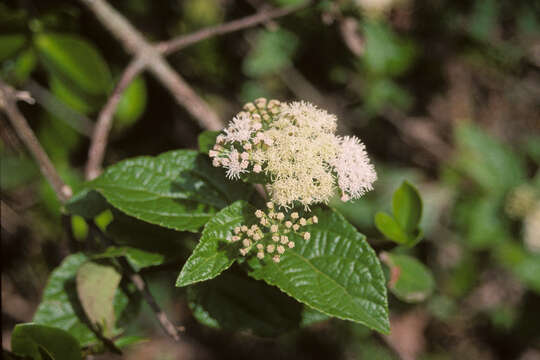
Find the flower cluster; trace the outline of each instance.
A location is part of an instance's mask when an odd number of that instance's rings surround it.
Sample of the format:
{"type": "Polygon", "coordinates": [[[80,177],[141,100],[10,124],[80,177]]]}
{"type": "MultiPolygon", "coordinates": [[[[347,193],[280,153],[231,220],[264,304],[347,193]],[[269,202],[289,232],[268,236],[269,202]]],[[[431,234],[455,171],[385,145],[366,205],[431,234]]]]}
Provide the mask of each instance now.
{"type": "Polygon", "coordinates": [[[240,242],[242,246],[239,251],[242,256],[248,255],[252,250],[256,250],[257,257],[262,260],[267,255],[277,264],[280,260],[280,256],[285,252],[287,248],[294,248],[295,244],[292,238],[294,233],[300,236],[305,240],[309,240],[311,236],[309,232],[301,232],[300,229],[304,226],[316,223],[318,222],[317,216],[313,216],[307,219],[301,216],[296,212],[286,215],[282,212],[275,211],[273,202],[267,203],[268,211],[256,210],[255,215],[260,223],[249,226],[245,225],[239,226],[234,229],[234,234],[230,239],[231,242],[240,242]]]}
{"type": "Polygon", "coordinates": [[[372,185],[376,178],[375,170],[368,157],[363,144],[355,137],[340,137],[335,135],[337,124],[337,117],[306,102],[282,103],[278,101],[260,98],[251,103],[247,103],[242,111],[235,116],[229,126],[217,137],[215,146],[209,153],[214,166],[227,168],[227,177],[232,179],[264,175],[272,201],[279,207],[290,208],[299,203],[307,207],[312,204],[326,202],[338,191],[344,201],[360,197],[366,192],[372,189],[372,185]]]}

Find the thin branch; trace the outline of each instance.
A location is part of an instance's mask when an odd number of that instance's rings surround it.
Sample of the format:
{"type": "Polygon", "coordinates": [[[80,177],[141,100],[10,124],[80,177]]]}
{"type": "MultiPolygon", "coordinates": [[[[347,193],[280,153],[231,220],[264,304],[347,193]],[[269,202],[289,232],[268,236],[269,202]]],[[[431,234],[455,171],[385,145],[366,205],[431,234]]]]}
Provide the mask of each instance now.
{"type": "Polygon", "coordinates": [[[72,194],[71,188],[65,184],[54,167],[51,161],[39,142],[26,120],[19,110],[16,104],[18,100],[22,100],[31,103],[35,102],[28,92],[21,92],[17,91],[0,80],[0,108],[3,109],[18,135],[34,157],[39,166],[42,173],[51,185],[60,201],[65,202],[72,194]]]}
{"type": "Polygon", "coordinates": [[[86,179],[91,180],[98,176],[101,172],[101,166],[103,161],[109,133],[112,127],[113,118],[119,103],[125,90],[133,80],[143,69],[145,64],[143,58],[135,58],[126,68],[123,73],[112,94],[98,116],[97,122],[91,140],[85,172],[86,179]]]}
{"type": "Polygon", "coordinates": [[[218,130],[222,128],[222,123],[218,116],[202,98],[198,96],[195,92],[186,82],[163,58],[156,48],[144,39],[141,33],[136,29],[116,10],[104,0],[79,0],[83,3],[91,10],[102,23],[122,44],[127,51],[132,54],[143,59],[146,65],[149,69],[173,95],[177,103],[185,108],[198,122],[201,127],[211,130],[218,130]]]}
{"type": "MultiPolygon", "coordinates": [[[[147,285],[142,276],[135,272],[127,260],[122,256],[117,259],[124,273],[127,274],[132,283],[136,286],[137,290],[142,294],[145,300],[155,314],[156,317],[164,331],[172,338],[176,341],[180,340],[178,328],[174,326],[165,313],[158,304],[148,288],[147,285]]],[[[103,233],[95,223],[91,223],[90,225],[92,229],[98,233],[108,246],[114,246],[116,245],[113,240],[103,233]]]]}
{"type": "Polygon", "coordinates": [[[270,20],[285,16],[290,14],[309,5],[312,1],[304,1],[302,3],[292,6],[265,11],[220,25],[206,28],[191,34],[179,36],[170,40],[159,43],[157,46],[158,51],[166,55],[170,54],[195,43],[205,40],[211,37],[217,36],[244,29],[266,22],[270,20]]]}

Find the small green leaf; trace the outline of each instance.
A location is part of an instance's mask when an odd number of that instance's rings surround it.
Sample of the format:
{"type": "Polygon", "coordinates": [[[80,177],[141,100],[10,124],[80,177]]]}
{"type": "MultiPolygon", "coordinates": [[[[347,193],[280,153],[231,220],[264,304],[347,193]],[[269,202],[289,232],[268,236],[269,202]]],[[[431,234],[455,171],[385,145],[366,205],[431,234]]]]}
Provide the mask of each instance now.
{"type": "Polygon", "coordinates": [[[381,260],[390,267],[390,280],[388,285],[391,292],[397,297],[403,301],[411,303],[421,302],[431,295],[435,286],[435,282],[431,271],[424,265],[416,259],[410,256],[402,254],[382,253],[381,260]]]}
{"type": "Polygon", "coordinates": [[[129,215],[148,222],[173,229],[197,232],[215,213],[219,209],[238,199],[248,199],[252,191],[251,187],[240,182],[227,181],[223,169],[214,168],[207,157],[194,151],[186,150],[179,150],[165,153],[155,157],[140,157],[122,161],[106,169],[103,174],[87,185],[100,192],[110,204],[129,215]]]}
{"type": "Polygon", "coordinates": [[[237,331],[250,331],[261,336],[276,336],[299,326],[301,305],[293,299],[284,294],[274,287],[270,287],[263,282],[254,280],[247,277],[234,274],[229,271],[214,279],[188,287],[188,301],[195,317],[202,323],[211,327],[237,331]]]}
{"type": "Polygon", "coordinates": [[[13,353],[22,356],[27,356],[34,360],[50,359],[57,360],[73,360],[82,359],[80,346],[76,338],[66,331],[55,327],[48,326],[30,323],[16,325],[11,336],[11,346],[13,353]],[[43,357],[42,352],[49,356],[50,357],[43,357]]]}
{"type": "Polygon", "coordinates": [[[400,187],[396,191],[393,196],[393,214],[395,219],[405,233],[409,234],[416,230],[420,221],[422,214],[422,201],[416,188],[406,181],[404,181],[400,187]]]}
{"type": "Polygon", "coordinates": [[[148,338],[140,336],[124,336],[114,341],[114,343],[116,347],[120,348],[124,348],[133,345],[135,345],[143,343],[150,341],[148,338]]]}
{"type": "Polygon", "coordinates": [[[378,230],[385,236],[389,239],[399,244],[405,244],[408,240],[407,236],[393,217],[384,212],[378,212],[375,216],[375,224],[378,230]]]}
{"type": "Polygon", "coordinates": [[[89,42],[75,35],[62,34],[58,33],[42,33],[35,36],[34,41],[39,54],[46,68],[53,74],[61,79],[70,83],[91,95],[104,95],[108,93],[111,88],[111,75],[108,66],[96,48],[89,42]]]}
{"type": "Polygon", "coordinates": [[[115,115],[115,119],[114,126],[116,131],[120,131],[134,124],[142,115],[146,109],[147,97],[146,83],[142,76],[138,76],[134,80],[127,88],[123,94],[118,105],[115,115]]]}
{"type": "Polygon", "coordinates": [[[162,264],[164,259],[164,255],[149,252],[132,247],[126,246],[114,247],[112,246],[107,248],[105,252],[92,256],[93,259],[107,258],[124,256],[136,272],[145,267],[156,266],[162,264]]]}
{"type": "Polygon", "coordinates": [[[216,144],[216,139],[220,132],[218,131],[210,131],[206,130],[201,133],[198,137],[198,143],[199,151],[204,154],[208,154],[209,150],[216,144]]]}
{"type": "Polygon", "coordinates": [[[389,322],[385,281],[381,266],[373,250],[361,234],[339,214],[328,209],[318,209],[314,211],[320,222],[305,228],[311,233],[311,239],[306,241],[298,236],[293,236],[296,246],[283,254],[279,263],[268,260],[259,261],[256,257],[249,258],[250,275],[256,279],[261,279],[277,287],[297,300],[323,313],[343,319],[355,321],[383,333],[389,333],[389,322]]]}
{"type": "Polygon", "coordinates": [[[111,266],[107,266],[88,261],[79,268],[76,277],[77,291],[79,299],[86,314],[91,323],[107,337],[112,336],[115,324],[115,318],[113,302],[115,293],[121,280],[121,275],[111,266]]]}
{"type": "MultiPolygon", "coordinates": [[[[61,80],[58,76],[51,74],[49,77],[49,86],[53,94],[60,100],[74,110],[82,114],[88,114],[98,110],[102,104],[102,99],[90,96],[80,91],[78,91],[76,87],[66,84],[65,80],[61,80]]],[[[50,113],[54,114],[51,107],[50,113]]]]}
{"type": "Polygon", "coordinates": [[[198,282],[211,279],[217,276],[232,265],[238,256],[237,248],[232,245],[229,240],[233,235],[234,228],[243,224],[252,223],[256,222],[254,215],[254,208],[244,201],[238,201],[216,214],[206,225],[204,229],[199,243],[185,264],[180,273],[176,282],[176,287],[185,286],[198,282]]]}
{"type": "Polygon", "coordinates": [[[0,63],[13,55],[23,47],[26,41],[26,37],[22,34],[7,34],[3,35],[0,35],[0,63]]]}

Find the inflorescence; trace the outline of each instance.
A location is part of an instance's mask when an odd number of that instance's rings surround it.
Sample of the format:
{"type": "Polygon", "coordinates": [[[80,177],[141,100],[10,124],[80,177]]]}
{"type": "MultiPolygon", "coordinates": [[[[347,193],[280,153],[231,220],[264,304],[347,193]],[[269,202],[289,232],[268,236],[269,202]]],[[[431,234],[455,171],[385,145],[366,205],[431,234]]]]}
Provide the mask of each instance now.
{"type": "Polygon", "coordinates": [[[342,137],[335,135],[337,124],[337,117],[306,102],[283,103],[277,100],[269,100],[260,98],[251,103],[246,103],[243,111],[237,114],[222,134],[218,135],[215,146],[209,153],[214,166],[227,169],[226,174],[231,179],[235,179],[265,176],[271,199],[278,207],[286,209],[294,207],[297,202],[306,208],[315,203],[326,203],[338,191],[343,201],[358,198],[371,189],[377,177],[373,166],[370,162],[362,142],[357,137],[342,137]]]}
{"type": "Polygon", "coordinates": [[[245,225],[239,226],[234,229],[234,234],[229,240],[234,243],[240,242],[242,246],[239,251],[242,256],[245,256],[252,251],[256,251],[256,256],[261,260],[268,256],[276,263],[280,262],[280,256],[285,252],[287,248],[294,248],[295,244],[293,238],[297,235],[306,241],[310,239],[311,235],[309,232],[299,230],[304,226],[314,224],[318,222],[318,218],[314,216],[308,218],[302,217],[296,211],[286,215],[285,213],[276,211],[272,202],[267,203],[267,212],[258,209],[254,213],[258,220],[259,224],[254,224],[250,226],[245,225]]]}

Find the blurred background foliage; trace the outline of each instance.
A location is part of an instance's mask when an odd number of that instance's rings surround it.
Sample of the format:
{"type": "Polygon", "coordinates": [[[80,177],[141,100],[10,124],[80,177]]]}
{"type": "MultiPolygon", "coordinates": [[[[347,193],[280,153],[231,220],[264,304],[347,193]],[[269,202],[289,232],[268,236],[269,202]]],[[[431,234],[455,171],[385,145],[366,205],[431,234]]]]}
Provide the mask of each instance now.
{"type": "MultiPolygon", "coordinates": [[[[290,16],[248,30],[202,41],[169,57],[170,62],[226,121],[246,102],[258,97],[308,100],[339,115],[341,134],[357,134],[366,144],[380,175],[374,191],[354,203],[331,202],[364,234],[379,253],[395,247],[375,228],[374,217],[379,210],[390,210],[392,195],[404,179],[417,187],[425,204],[421,225],[425,239],[413,249],[400,247],[383,259],[391,281],[392,266],[410,266],[427,287],[417,290],[415,282],[395,284],[390,301],[393,334],[382,339],[362,326],[336,320],[324,321],[270,340],[206,327],[193,320],[185,292],[172,286],[180,266],[197,241],[192,235],[165,230],[130,219],[110,209],[101,215],[102,228],[116,235],[123,245],[141,248],[165,256],[164,265],[142,269],[159,301],[178,323],[185,324],[187,340],[175,345],[163,338],[146,306],[124,326],[126,334],[142,335],[150,341],[131,348],[125,357],[133,359],[209,358],[374,359],[540,359],[540,72],[540,3],[524,0],[506,1],[488,0],[322,0],[290,16]],[[421,291],[423,296],[410,296],[412,291],[421,291]],[[411,264],[409,254],[421,260],[411,264]]],[[[63,178],[75,191],[80,186],[93,122],[130,58],[113,38],[78,2],[58,1],[10,0],[0,3],[0,77],[12,85],[31,92],[39,105],[20,105],[63,178]]],[[[50,271],[70,252],[94,246],[86,240],[89,230],[80,218],[62,218],[59,202],[3,116],[1,120],[0,166],[2,253],[2,345],[7,348],[14,324],[32,319],[50,271]]],[[[196,148],[200,128],[154,79],[146,73],[135,80],[122,97],[107,152],[106,165],[135,155],[152,155],[176,148],[196,148]]],[[[294,5],[298,0],[119,0],[112,2],[149,40],[163,40],[254,13],[267,7],[294,5]]]]}

